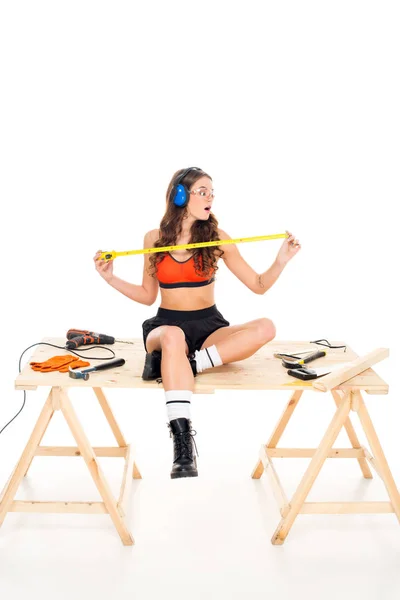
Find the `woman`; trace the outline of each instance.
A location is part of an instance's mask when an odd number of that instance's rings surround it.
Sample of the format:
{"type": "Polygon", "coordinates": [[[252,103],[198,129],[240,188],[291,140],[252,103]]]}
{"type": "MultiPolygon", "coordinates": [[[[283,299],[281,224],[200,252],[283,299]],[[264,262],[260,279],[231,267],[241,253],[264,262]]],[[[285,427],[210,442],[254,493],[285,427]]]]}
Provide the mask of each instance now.
{"type": "MultiPolygon", "coordinates": [[[[150,306],[154,303],[161,288],[161,302],[157,315],[143,322],[143,338],[146,355],[143,379],[154,379],[162,375],[170,434],[174,439],[174,457],[171,478],[198,476],[196,457],[193,453],[193,437],[190,408],[195,376],[207,369],[247,358],[275,337],[275,326],[269,318],[261,318],[238,325],[231,325],[217,309],[214,299],[215,273],[218,269],[218,260],[222,257],[229,270],[254,293],[263,294],[274,284],[285,266],[301,247],[297,239],[288,232],[272,266],[259,276],[243,258],[235,244],[145,254],[142,286],[133,285],[113,275],[113,261],[98,260],[101,250],[94,257],[97,272],[113,287],[133,300],[150,306]]],[[[211,177],[200,169],[193,167],[176,171],[168,187],[165,213],[158,228],[147,232],[144,238],[144,248],[162,247],[217,240],[232,239],[226,232],[218,227],[218,222],[211,210],[214,199],[211,177]]]]}

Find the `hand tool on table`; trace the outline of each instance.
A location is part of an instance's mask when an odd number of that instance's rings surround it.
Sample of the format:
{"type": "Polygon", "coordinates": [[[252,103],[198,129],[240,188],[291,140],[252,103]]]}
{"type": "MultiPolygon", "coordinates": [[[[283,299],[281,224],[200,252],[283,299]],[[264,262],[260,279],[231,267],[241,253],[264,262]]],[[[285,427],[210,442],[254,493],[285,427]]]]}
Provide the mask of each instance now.
{"type": "Polygon", "coordinates": [[[67,338],[66,349],[75,349],[80,346],[84,345],[99,344],[113,344],[116,342],[126,343],[130,344],[134,344],[134,342],[130,341],[115,339],[114,337],[99,333],[92,332],[87,330],[69,329],[67,333],[67,338]]]}
{"type": "Polygon", "coordinates": [[[303,364],[305,364],[324,356],[326,356],[326,351],[317,350],[302,359],[290,358],[287,357],[282,359],[282,365],[286,368],[296,369],[297,368],[301,368],[303,364]]]}
{"type": "Polygon", "coordinates": [[[76,379],[84,379],[85,381],[89,379],[89,373],[95,371],[106,370],[114,368],[121,366],[125,364],[125,359],[121,358],[118,358],[105,363],[100,364],[90,368],[82,370],[73,370],[69,367],[69,377],[76,379]]]}
{"type": "Polygon", "coordinates": [[[305,367],[302,367],[298,369],[290,369],[286,372],[290,375],[299,379],[306,380],[314,379],[328,374],[335,370],[339,369],[350,364],[349,362],[342,363],[313,369],[305,367]]]}
{"type": "Polygon", "coordinates": [[[295,351],[290,354],[288,353],[276,352],[272,355],[277,358],[284,358],[288,357],[290,358],[301,359],[301,355],[307,355],[313,352],[313,349],[309,349],[307,350],[303,350],[295,351]]]}
{"type": "Polygon", "coordinates": [[[276,234],[264,236],[255,236],[247,238],[240,238],[224,240],[218,240],[185,244],[172,246],[158,247],[148,248],[136,250],[116,252],[117,251],[105,251],[97,258],[107,260],[114,260],[116,257],[121,256],[133,255],[158,252],[172,251],[180,249],[186,249],[213,246],[219,246],[225,244],[232,244],[273,239],[286,238],[290,236],[286,233],[282,234],[276,234]]]}
{"type": "MultiPolygon", "coordinates": [[[[293,350],[290,354],[282,352],[276,352],[272,355],[275,357],[284,359],[288,358],[301,359],[301,355],[313,353],[315,349],[304,349],[302,348],[297,350],[293,350]]],[[[324,339],[319,339],[321,340],[310,341],[310,344],[322,345],[332,349],[344,348],[344,352],[346,352],[346,345],[332,345],[328,340],[324,339]]]]}

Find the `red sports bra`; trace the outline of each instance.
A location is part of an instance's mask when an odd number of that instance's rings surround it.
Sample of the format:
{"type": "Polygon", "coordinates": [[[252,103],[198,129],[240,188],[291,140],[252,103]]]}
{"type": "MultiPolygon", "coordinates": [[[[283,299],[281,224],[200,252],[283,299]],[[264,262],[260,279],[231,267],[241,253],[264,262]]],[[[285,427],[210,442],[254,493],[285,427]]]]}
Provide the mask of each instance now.
{"type": "MultiPolygon", "coordinates": [[[[169,253],[165,253],[165,257],[157,266],[157,278],[159,282],[159,287],[164,288],[195,287],[205,286],[212,283],[215,279],[215,275],[213,274],[211,278],[199,276],[195,271],[194,260],[194,255],[185,261],[178,261],[169,253]]],[[[202,266],[202,255],[199,255],[200,267],[200,271],[202,266]]],[[[214,269],[211,270],[214,273],[214,269]]]]}

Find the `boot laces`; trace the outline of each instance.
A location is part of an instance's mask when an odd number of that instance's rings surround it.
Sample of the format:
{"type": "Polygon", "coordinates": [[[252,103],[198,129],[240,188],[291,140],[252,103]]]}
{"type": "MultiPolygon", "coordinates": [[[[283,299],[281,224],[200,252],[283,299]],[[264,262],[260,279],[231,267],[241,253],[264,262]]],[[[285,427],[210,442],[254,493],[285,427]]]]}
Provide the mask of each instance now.
{"type": "MultiPolygon", "coordinates": [[[[186,432],[184,432],[173,434],[171,427],[170,430],[170,437],[174,436],[174,442],[176,446],[176,450],[178,455],[176,460],[182,456],[192,458],[192,441],[193,441],[196,451],[197,456],[199,456],[196,443],[194,439],[194,435],[196,435],[197,431],[193,429],[186,432]]],[[[169,422],[168,424],[169,428],[170,426],[169,422]]]]}

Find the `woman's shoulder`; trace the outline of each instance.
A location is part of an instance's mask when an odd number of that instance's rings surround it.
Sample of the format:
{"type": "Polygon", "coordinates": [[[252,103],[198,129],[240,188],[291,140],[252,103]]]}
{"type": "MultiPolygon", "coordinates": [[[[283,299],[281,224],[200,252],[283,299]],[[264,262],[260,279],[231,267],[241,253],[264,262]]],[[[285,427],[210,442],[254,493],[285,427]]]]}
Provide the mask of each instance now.
{"type": "Polygon", "coordinates": [[[146,232],[145,236],[150,240],[154,243],[160,236],[160,230],[158,229],[153,229],[146,232]]]}
{"type": "MultiPolygon", "coordinates": [[[[232,239],[230,235],[224,230],[220,228],[217,228],[218,234],[220,240],[225,240],[232,239]]],[[[222,247],[225,254],[226,255],[221,257],[225,260],[227,252],[228,254],[231,249],[232,249],[232,245],[230,244],[224,244],[220,247],[222,247]]]]}
{"type": "Polygon", "coordinates": [[[231,239],[229,235],[222,229],[218,227],[217,229],[218,235],[220,239],[231,239]]]}
{"type": "Polygon", "coordinates": [[[159,238],[159,231],[158,229],[154,229],[146,232],[144,236],[143,247],[146,248],[154,248],[156,243],[159,238]]]}

